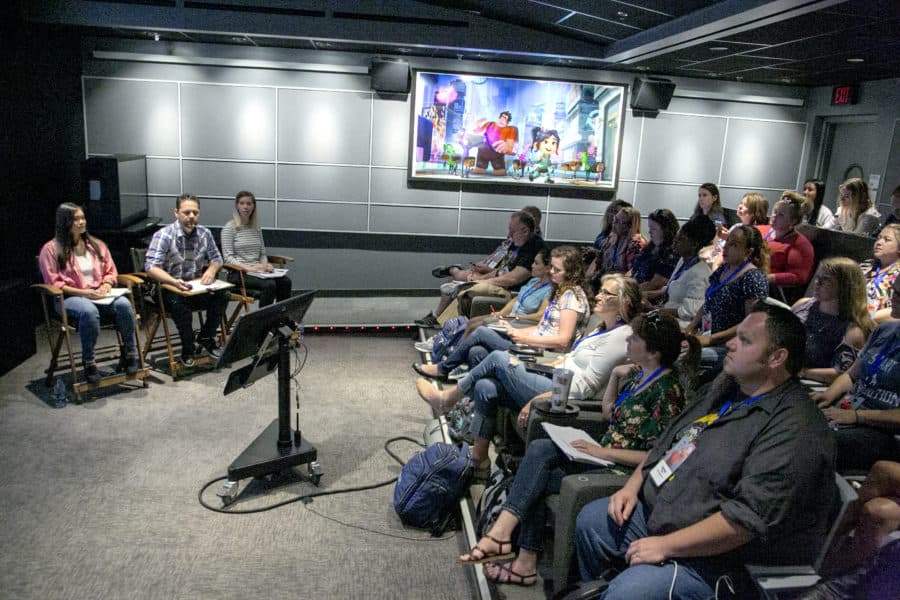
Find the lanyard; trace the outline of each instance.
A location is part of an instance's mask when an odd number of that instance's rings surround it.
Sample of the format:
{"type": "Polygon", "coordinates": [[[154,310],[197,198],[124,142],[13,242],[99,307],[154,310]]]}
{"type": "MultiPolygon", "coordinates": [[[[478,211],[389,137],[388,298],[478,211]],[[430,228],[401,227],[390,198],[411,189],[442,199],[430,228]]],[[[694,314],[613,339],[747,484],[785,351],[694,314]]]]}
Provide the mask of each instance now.
{"type": "Polygon", "coordinates": [[[682,262],[682,264],[679,268],[673,275],[670,280],[670,282],[676,280],[686,271],[693,267],[699,260],[699,255],[695,255],[690,261],[682,262]]]}
{"type": "Polygon", "coordinates": [[[616,268],[618,257],[621,247],[620,245],[623,240],[627,242],[628,238],[622,238],[617,240],[614,246],[614,250],[611,263],[612,267],[616,268]]]}
{"type": "Polygon", "coordinates": [[[624,389],[619,395],[614,404],[611,416],[611,421],[615,421],[614,415],[619,406],[626,400],[632,397],[647,386],[650,383],[666,368],[660,365],[643,383],[635,387],[635,383],[640,380],[643,375],[643,371],[641,371],[637,379],[624,389]]]}
{"type": "Polygon", "coordinates": [[[542,317],[541,322],[546,321],[548,318],[552,309],[556,306],[558,298],[554,297],[552,301],[549,304],[542,317]]]}
{"type": "Polygon", "coordinates": [[[720,282],[714,286],[710,286],[707,290],[705,295],[707,301],[711,295],[723,287],[727,284],[740,272],[747,266],[751,263],[749,260],[742,265],[733,271],[725,280],[720,282]]]}
{"type": "MultiPolygon", "coordinates": [[[[763,397],[767,392],[751,397],[742,402],[738,408],[748,407],[755,403],[763,397]]],[[[718,413],[717,419],[720,418],[729,411],[732,405],[732,401],[730,400],[725,403],[718,413]]]]}
{"type": "Polygon", "coordinates": [[[872,292],[872,297],[876,296],[880,286],[881,282],[884,278],[887,273],[887,270],[881,268],[880,262],[877,262],[877,267],[873,266],[873,270],[871,271],[873,280],[872,292]]]}
{"type": "Polygon", "coordinates": [[[529,289],[524,293],[520,293],[517,300],[517,304],[521,307],[527,298],[535,292],[548,286],[552,282],[548,281],[539,286],[533,287],[529,289]]]}
{"type": "Polygon", "coordinates": [[[764,239],[768,241],[774,238],[775,233],[775,229],[770,229],[767,233],[764,239]]]}
{"type": "Polygon", "coordinates": [[[572,351],[576,350],[581,343],[586,341],[592,338],[604,335],[609,333],[619,327],[625,323],[618,323],[610,328],[594,332],[590,335],[583,337],[576,341],[572,351]]]}

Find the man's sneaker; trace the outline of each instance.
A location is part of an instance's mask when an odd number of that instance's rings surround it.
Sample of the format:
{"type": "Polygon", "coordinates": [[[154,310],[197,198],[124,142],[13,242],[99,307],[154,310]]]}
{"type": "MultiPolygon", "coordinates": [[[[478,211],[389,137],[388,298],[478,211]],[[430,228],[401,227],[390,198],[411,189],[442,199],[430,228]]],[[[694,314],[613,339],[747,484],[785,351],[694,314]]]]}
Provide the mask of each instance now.
{"type": "Polygon", "coordinates": [[[414,324],[420,327],[427,328],[441,328],[440,324],[435,316],[431,313],[422,318],[414,321],[414,324]]]}
{"type": "Polygon", "coordinates": [[[457,381],[461,379],[468,373],[469,367],[466,365],[460,365],[455,368],[451,370],[449,374],[447,375],[447,379],[453,381],[457,381]]]}
{"type": "Polygon", "coordinates": [[[206,354],[215,359],[218,359],[221,355],[221,350],[217,346],[214,340],[205,338],[198,338],[197,341],[198,350],[206,354]]]}
{"type": "Polygon", "coordinates": [[[92,384],[96,384],[100,382],[102,378],[102,376],[96,364],[84,364],[84,372],[85,378],[87,382],[92,384]]]}
{"type": "Polygon", "coordinates": [[[429,353],[433,350],[434,336],[426,340],[422,341],[418,341],[414,343],[414,346],[417,351],[424,353],[429,353]]]}
{"type": "Polygon", "coordinates": [[[191,354],[182,354],[180,361],[184,366],[189,368],[194,366],[194,356],[191,354]]]}

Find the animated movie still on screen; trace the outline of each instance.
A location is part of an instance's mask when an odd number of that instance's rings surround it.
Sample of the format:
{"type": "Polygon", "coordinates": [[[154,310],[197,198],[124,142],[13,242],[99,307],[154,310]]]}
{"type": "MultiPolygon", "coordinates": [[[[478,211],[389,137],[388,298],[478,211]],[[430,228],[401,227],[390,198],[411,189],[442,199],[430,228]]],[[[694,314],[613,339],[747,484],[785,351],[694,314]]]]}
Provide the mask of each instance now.
{"type": "Polygon", "coordinates": [[[553,186],[615,188],[618,171],[617,163],[622,131],[621,122],[624,86],[618,85],[415,71],[410,153],[410,179],[553,186]]]}

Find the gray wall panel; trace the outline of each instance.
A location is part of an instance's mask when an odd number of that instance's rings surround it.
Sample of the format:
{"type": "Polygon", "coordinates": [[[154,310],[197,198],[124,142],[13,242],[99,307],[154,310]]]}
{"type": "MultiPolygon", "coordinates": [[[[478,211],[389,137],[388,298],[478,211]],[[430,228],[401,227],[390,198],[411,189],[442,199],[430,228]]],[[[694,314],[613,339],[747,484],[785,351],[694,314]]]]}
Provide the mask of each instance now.
{"type": "Polygon", "coordinates": [[[641,145],[640,166],[638,175],[640,180],[701,182],[716,181],[719,173],[725,130],[726,120],[714,117],[700,117],[668,114],[663,112],[655,119],[644,119],[643,139],[641,145]]]}
{"type": "Polygon", "coordinates": [[[669,208],[680,219],[690,218],[697,203],[697,187],[692,185],[682,185],[639,183],[636,190],[636,206],[644,217],[657,208],[664,207],[669,208]]]}
{"type": "Polygon", "coordinates": [[[726,144],[721,182],[725,185],[746,186],[761,183],[767,187],[779,187],[787,189],[794,189],[797,183],[805,131],[805,123],[787,123],[732,119],[729,123],[728,139],[726,144]]]}
{"type": "Polygon", "coordinates": [[[407,152],[409,140],[410,103],[396,100],[384,100],[375,98],[373,110],[372,135],[376,142],[372,146],[372,161],[373,165],[407,167],[407,152]]]}
{"type": "Polygon", "coordinates": [[[163,225],[168,223],[174,221],[174,215],[175,199],[178,194],[173,195],[153,195],[148,198],[148,215],[151,217],[159,217],[163,225]]]}
{"type": "Polygon", "coordinates": [[[367,207],[363,205],[332,203],[312,203],[282,200],[277,203],[277,224],[279,228],[321,230],[354,231],[366,231],[367,221],[367,207]]]}
{"type": "Polygon", "coordinates": [[[279,161],[351,164],[369,164],[372,100],[372,94],[363,92],[339,92],[324,90],[302,90],[280,89],[278,93],[278,157],[279,161]]]}
{"type": "Polygon", "coordinates": [[[643,124],[647,119],[633,117],[629,108],[623,121],[624,130],[620,157],[620,179],[635,179],[638,163],[638,151],[641,132],[643,124]]]}
{"type": "Polygon", "coordinates": [[[385,169],[373,168],[371,184],[371,202],[386,204],[413,204],[457,208],[459,200],[459,192],[438,190],[411,188],[407,186],[407,171],[399,169],[385,169]]]}
{"type": "Polygon", "coordinates": [[[559,240],[571,240],[578,241],[593,240],[603,227],[603,214],[594,216],[590,215],[576,215],[561,213],[553,213],[547,217],[546,227],[542,228],[548,239],[559,240]]]}
{"type": "Polygon", "coordinates": [[[278,198],[306,200],[326,200],[350,202],[368,202],[369,169],[366,167],[328,166],[322,165],[288,165],[280,164],[278,168],[278,198]]]}
{"type": "Polygon", "coordinates": [[[202,195],[197,195],[200,202],[200,215],[199,220],[200,224],[209,227],[221,227],[228,221],[232,219],[233,215],[234,202],[233,200],[217,198],[209,198],[202,195]]]}
{"type": "Polygon", "coordinates": [[[181,92],[182,114],[182,156],[209,158],[227,158],[257,160],[275,160],[275,94],[274,89],[217,85],[182,84],[181,92]]]}
{"type": "Polygon", "coordinates": [[[248,190],[258,197],[267,197],[271,198],[275,196],[274,179],[274,164],[254,163],[199,161],[183,160],[183,172],[184,190],[199,196],[232,196],[242,190],[248,190]]]}
{"type": "Polygon", "coordinates": [[[607,203],[599,198],[566,198],[552,197],[550,201],[550,209],[555,212],[602,213],[602,208],[607,203]]]}
{"type": "Polygon", "coordinates": [[[175,197],[181,193],[180,165],[180,161],[176,159],[155,159],[149,158],[147,162],[148,192],[152,194],[170,194],[175,197]]]}
{"type": "Polygon", "coordinates": [[[537,206],[543,210],[545,209],[547,202],[546,193],[541,193],[537,195],[514,195],[506,193],[473,193],[463,186],[461,196],[461,206],[475,208],[494,208],[513,211],[518,210],[525,206],[532,205],[537,206]]]}
{"type": "Polygon", "coordinates": [[[633,182],[620,181],[615,194],[615,199],[621,199],[633,204],[636,184],[633,182]]]}
{"type": "Polygon", "coordinates": [[[419,233],[449,235],[456,235],[456,209],[398,207],[377,205],[371,207],[370,230],[375,232],[392,233],[419,233]]]}
{"type": "Polygon", "coordinates": [[[178,137],[178,87],[176,83],[115,80],[86,78],[83,82],[85,95],[87,150],[88,154],[107,154],[124,153],[177,156],[179,152],[178,137]]]}
{"type": "Polygon", "coordinates": [[[509,219],[510,215],[516,210],[502,211],[488,211],[462,210],[460,217],[460,234],[463,235],[502,239],[507,238],[509,219]]]}

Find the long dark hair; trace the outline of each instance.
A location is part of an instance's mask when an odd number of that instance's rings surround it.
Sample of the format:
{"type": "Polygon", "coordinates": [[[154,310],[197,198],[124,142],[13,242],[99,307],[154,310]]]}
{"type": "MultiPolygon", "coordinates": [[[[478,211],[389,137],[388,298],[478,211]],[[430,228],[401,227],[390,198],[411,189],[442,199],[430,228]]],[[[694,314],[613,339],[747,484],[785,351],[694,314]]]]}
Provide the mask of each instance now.
{"type": "Polygon", "coordinates": [[[658,255],[672,254],[672,246],[679,227],[677,219],[672,211],[664,208],[655,210],[648,215],[648,221],[652,221],[661,227],[663,234],[663,241],[661,246],[657,247],[648,234],[649,241],[641,252],[649,254],[654,253],[658,255]]]}
{"type": "MultiPolygon", "coordinates": [[[[59,205],[56,211],[55,220],[55,229],[56,257],[59,268],[63,269],[73,253],[75,245],[72,236],[72,227],[74,223],[76,211],[82,210],[80,206],[67,202],[59,205]]],[[[100,254],[99,241],[88,234],[86,229],[81,237],[99,258],[100,254]]]]}
{"type": "Polygon", "coordinates": [[[618,211],[627,206],[631,206],[630,203],[621,199],[616,199],[611,201],[604,214],[604,227],[598,236],[598,240],[602,236],[604,239],[609,236],[612,230],[612,224],[613,218],[618,211]],[[607,215],[611,215],[608,219],[607,215]]]}
{"type": "Polygon", "coordinates": [[[809,179],[804,182],[804,188],[807,183],[811,183],[815,187],[816,195],[813,205],[808,216],[808,223],[811,225],[816,226],[818,219],[818,215],[824,201],[825,185],[823,181],[816,179],[809,179]]]}
{"type": "Polygon", "coordinates": [[[660,352],[660,365],[665,368],[672,368],[679,369],[688,381],[695,377],[699,367],[701,348],[699,341],[693,335],[684,335],[676,319],[669,315],[655,310],[645,315],[639,315],[631,321],[632,330],[646,345],[648,352],[660,352]],[[687,353],[680,359],[683,340],[688,346],[687,353]]]}

